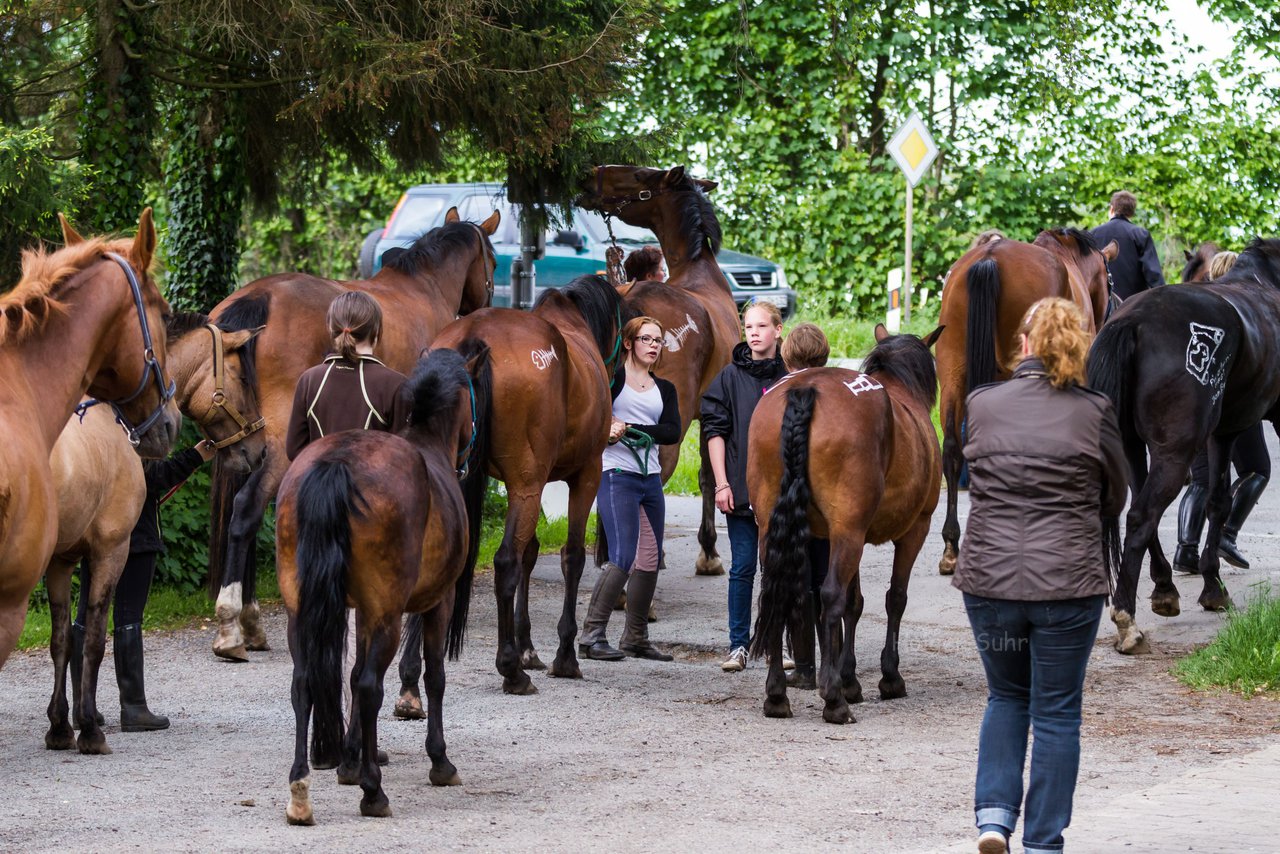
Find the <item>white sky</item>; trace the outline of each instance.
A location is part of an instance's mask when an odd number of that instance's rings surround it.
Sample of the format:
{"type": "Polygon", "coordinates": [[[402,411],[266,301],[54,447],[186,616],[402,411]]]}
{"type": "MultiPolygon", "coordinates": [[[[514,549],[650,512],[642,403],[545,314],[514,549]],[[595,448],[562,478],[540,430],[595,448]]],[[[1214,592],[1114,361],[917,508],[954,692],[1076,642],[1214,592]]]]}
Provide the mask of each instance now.
{"type": "Polygon", "coordinates": [[[1233,46],[1232,29],[1226,24],[1213,21],[1195,0],[1166,0],[1170,13],[1178,31],[1187,37],[1192,45],[1204,47],[1203,61],[1211,61],[1223,58],[1231,52],[1233,46]]]}

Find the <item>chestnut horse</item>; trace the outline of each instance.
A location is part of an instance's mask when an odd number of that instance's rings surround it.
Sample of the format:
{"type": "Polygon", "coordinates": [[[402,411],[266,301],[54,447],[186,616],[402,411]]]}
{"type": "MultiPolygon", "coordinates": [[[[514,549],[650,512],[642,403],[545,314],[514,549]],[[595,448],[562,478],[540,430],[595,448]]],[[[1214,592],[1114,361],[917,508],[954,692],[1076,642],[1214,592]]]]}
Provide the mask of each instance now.
{"type": "MultiPolygon", "coordinates": [[[[83,419],[73,414],[54,447],[50,461],[56,487],[58,514],[57,543],[45,573],[52,627],[50,653],[54,668],[54,688],[48,711],[50,727],[44,739],[47,749],[69,749],[75,744],[82,753],[111,753],[101,730],[96,701],[97,680],[105,648],[107,613],[129,552],[130,539],[144,501],[145,485],[141,461],[107,409],[90,408],[83,419]],[[68,718],[66,687],[69,652],[71,574],[77,564],[84,560],[90,582],[79,594],[87,597],[85,642],[78,683],[72,683],[72,717],[82,733],[76,740],[68,718]]],[[[167,323],[168,366],[176,386],[174,401],[183,414],[193,419],[204,435],[246,470],[263,452],[262,434],[246,427],[261,426],[238,350],[256,333],[250,331],[222,333],[201,315],[181,314],[167,323]]]]}
{"type": "Polygon", "coordinates": [[[0,445],[0,668],[13,650],[24,623],[28,600],[55,549],[58,521],[55,489],[49,458],[70,414],[87,392],[111,405],[139,454],[158,457],[167,454],[177,431],[177,415],[168,407],[173,387],[165,373],[166,346],[163,319],[169,309],[148,273],[157,243],[150,208],[140,216],[138,234],[132,241],[94,238],[57,251],[29,250],[23,253],[22,277],[14,289],[0,298],[0,422],[5,440],[0,445]]]}
{"type": "Polygon", "coordinates": [[[811,632],[809,537],[829,539],[831,557],[821,589],[819,690],[825,702],[823,718],[832,724],[853,721],[848,704],[863,700],[857,677],[854,638],[863,607],[859,564],[866,544],[894,543],[892,578],[886,597],[888,624],[879,688],[882,700],[906,696],[905,684],[899,672],[899,633],[911,570],[928,533],[940,486],[939,446],[930,415],[936,399],[937,380],[930,350],[942,331],[941,326],[923,340],[912,335],[891,335],[878,323],[875,332],[877,344],[864,361],[863,373],[839,368],[814,368],[791,374],[772,387],[756,407],[749,432],[748,484],[759,529],[762,580],[759,612],[752,641],[752,656],[770,655],[764,712],[768,717],[791,717],[783,666],[783,632],[789,623],[811,632]]]}
{"type": "MultiPolygon", "coordinates": [[[[672,382],[678,393],[682,437],[700,411],[700,398],[720,370],[731,361],[733,349],[742,339],[739,315],[730,287],[716,259],[722,238],[720,226],[706,193],[717,187],[716,182],[689,177],[682,166],[667,170],[630,166],[599,166],[584,184],[578,205],[653,231],[658,238],[671,275],[666,282],[638,281],[626,292],[626,302],[633,314],[655,317],[666,331],[664,355],[655,373],[672,382]]],[[[725,571],[716,549],[714,486],[704,438],[700,443],[701,464],[699,478],[704,509],[698,535],[701,551],[694,570],[700,575],[720,575],[725,571]]],[[[659,451],[664,483],[673,475],[678,461],[680,444],[662,446],[659,451]]],[[[598,561],[606,558],[604,537],[598,541],[598,561]]]]}
{"type": "Polygon", "coordinates": [[[265,328],[247,350],[256,361],[256,395],[260,412],[266,417],[266,458],[251,476],[232,472],[214,462],[210,550],[211,590],[219,590],[216,610],[219,626],[212,648],[216,656],[235,661],[247,661],[247,651],[269,648],[257,621],[255,539],[267,506],[274,497],[289,462],[283,448],[297,380],[304,371],[319,362],[333,345],[325,322],[329,303],[342,292],[356,289],[376,297],[383,311],[383,327],[376,354],[388,367],[406,374],[412,370],[420,353],[429,346],[438,332],[456,317],[489,304],[493,291],[494,251],[489,239],[500,223],[497,211],[481,225],[460,221],[455,207],[446,214],[446,224],[427,233],[408,249],[386,255],[382,270],[370,280],[339,282],[296,273],[273,275],[245,285],[217,306],[210,314],[223,329],[265,328]]]}
{"type": "Polygon", "coordinates": [[[377,763],[377,715],[383,700],[383,676],[397,650],[402,613],[423,615],[422,653],[428,664],[426,683],[430,711],[426,747],[432,763],[429,779],[433,785],[461,785],[456,769],[447,758],[442,719],[445,655],[457,659],[464,637],[486,480],[486,448],[492,381],[486,346],[464,340],[462,353],[438,348],[422,359],[408,385],[413,401],[408,431],[398,435],[382,431],[343,431],[310,444],[287,471],[278,498],[277,559],[281,591],[288,614],[288,637],[294,665],[291,693],[296,722],[295,759],[290,774],[290,800],[286,813],[289,824],[313,824],[308,761],[308,720],[314,715],[311,763],[316,769],[338,767],[339,783],[360,783],[362,816],[389,816],[391,812],[377,763]],[[341,673],[348,606],[356,611],[355,663],[351,673],[352,702],[350,728],[342,738],[341,673]]]}
{"type": "Polygon", "coordinates": [[[1026,311],[1038,300],[1049,296],[1069,299],[1081,309],[1091,335],[1103,324],[1110,295],[1109,263],[1118,252],[1114,240],[1099,250],[1087,233],[1069,228],[1042,231],[1032,244],[1006,239],[987,240],[965,253],[948,272],[941,299],[939,322],[946,330],[936,347],[943,435],[943,470],[947,487],[947,516],[943,527],[944,551],[938,571],[945,575],[953,573],[958,553],[960,530],[957,512],[957,484],[963,460],[961,454],[966,395],[977,386],[1007,378],[1018,357],[1016,331],[1026,311]]]}
{"type": "Polygon", "coordinates": [[[1194,251],[1184,250],[1184,254],[1186,262],[1181,275],[1181,283],[1185,284],[1209,281],[1209,268],[1212,258],[1221,251],[1218,245],[1210,240],[1198,245],[1194,251]]]}

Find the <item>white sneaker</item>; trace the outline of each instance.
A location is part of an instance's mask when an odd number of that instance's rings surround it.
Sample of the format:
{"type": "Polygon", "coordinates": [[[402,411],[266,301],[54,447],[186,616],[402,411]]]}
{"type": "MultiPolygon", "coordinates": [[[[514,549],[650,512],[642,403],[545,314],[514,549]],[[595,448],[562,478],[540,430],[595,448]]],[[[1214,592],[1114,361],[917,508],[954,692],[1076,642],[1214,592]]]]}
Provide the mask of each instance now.
{"type": "Polygon", "coordinates": [[[1007,854],[1008,848],[1006,837],[998,831],[987,831],[980,835],[978,842],[978,850],[979,854],[1007,854]]]}
{"type": "Polygon", "coordinates": [[[745,648],[740,646],[732,650],[727,658],[721,665],[722,671],[727,672],[739,672],[745,670],[747,659],[747,652],[745,648]]]}
{"type": "MultiPolygon", "coordinates": [[[[795,662],[790,656],[784,653],[782,661],[783,669],[785,671],[793,671],[795,668],[795,662]]],[[[765,664],[767,669],[771,664],[771,657],[767,655],[765,657],[765,664]]]]}

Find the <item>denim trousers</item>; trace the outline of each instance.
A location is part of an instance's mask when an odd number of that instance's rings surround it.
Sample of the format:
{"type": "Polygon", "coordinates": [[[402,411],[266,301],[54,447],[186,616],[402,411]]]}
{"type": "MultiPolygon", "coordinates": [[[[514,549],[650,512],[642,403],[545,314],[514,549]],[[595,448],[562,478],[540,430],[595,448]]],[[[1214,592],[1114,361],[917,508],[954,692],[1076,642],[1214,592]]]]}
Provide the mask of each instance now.
{"type": "Polygon", "coordinates": [[[758,530],[754,516],[726,515],[726,527],[730,544],[731,558],[728,586],[728,613],[730,650],[748,646],[751,633],[751,616],[755,577],[757,566],[758,530]]]}
{"type": "Polygon", "coordinates": [[[1096,638],[1105,596],[1047,601],[1017,601],[986,598],[965,593],[964,602],[988,682],[988,704],[980,731],[975,803],[976,825],[997,824],[1013,832],[1023,804],[1023,770],[1026,759],[1029,726],[1034,736],[1025,806],[1023,845],[1028,852],[1063,850],[1063,831],[1069,824],[1079,765],[1081,713],[1084,678],[1089,655],[1096,638]]]}
{"type": "MultiPolygon", "coordinates": [[[[635,567],[647,571],[656,571],[661,559],[665,509],[665,498],[660,474],[642,475],[617,469],[608,469],[603,472],[597,495],[597,511],[607,537],[610,561],[626,572],[631,571],[641,550],[641,514],[644,514],[656,546],[656,560],[643,561],[646,565],[635,567]]],[[[652,559],[654,550],[653,543],[646,543],[645,554],[652,559]]]]}

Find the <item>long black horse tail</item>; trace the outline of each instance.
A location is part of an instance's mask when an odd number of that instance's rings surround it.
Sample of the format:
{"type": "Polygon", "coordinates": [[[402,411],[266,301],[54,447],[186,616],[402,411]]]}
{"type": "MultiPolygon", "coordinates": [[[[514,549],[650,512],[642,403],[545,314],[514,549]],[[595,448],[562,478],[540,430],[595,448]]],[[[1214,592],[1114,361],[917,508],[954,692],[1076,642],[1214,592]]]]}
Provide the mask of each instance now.
{"type": "Polygon", "coordinates": [[[1131,379],[1137,351],[1137,325],[1126,318],[1104,324],[1090,348],[1087,360],[1087,381],[1090,388],[1106,395],[1111,401],[1116,414],[1122,437],[1127,439],[1133,436],[1135,427],[1132,421],[1132,386],[1131,379]]]}
{"type": "Polygon", "coordinates": [[[767,652],[770,638],[779,636],[789,623],[800,620],[810,585],[808,549],[810,534],[808,514],[812,491],[808,473],[810,430],[817,394],[813,387],[788,389],[780,436],[780,448],[783,464],[779,495],[771,514],[761,557],[761,587],[759,611],[751,644],[751,656],[759,657],[767,652]]]}
{"type": "Polygon", "coordinates": [[[457,660],[462,650],[468,617],[475,568],[480,546],[483,509],[488,482],[488,471],[491,443],[493,379],[489,345],[479,339],[467,338],[455,348],[467,361],[475,407],[474,440],[466,465],[466,474],[460,484],[467,513],[468,531],[468,545],[463,572],[455,583],[455,599],[447,630],[446,654],[450,660],[457,660]]]}
{"type": "Polygon", "coordinates": [[[996,342],[998,309],[1001,287],[999,267],[994,259],[986,258],[973,264],[967,272],[967,283],[968,300],[966,362],[967,391],[971,391],[977,387],[994,381],[997,373],[997,357],[996,342]]]}
{"type": "MultiPolygon", "coordinates": [[[[234,511],[236,497],[253,476],[253,472],[241,473],[225,463],[222,454],[217,454],[213,459],[210,494],[210,524],[208,554],[208,572],[207,587],[210,598],[217,600],[223,584],[229,540],[229,531],[234,511]]],[[[252,572],[256,566],[256,557],[252,546],[247,571],[252,572]]]]}
{"type": "Polygon", "coordinates": [[[313,710],[312,758],[316,767],[331,767],[339,761],[343,732],[342,697],[342,671],[347,622],[346,605],[352,534],[350,516],[362,514],[363,500],[346,463],[336,460],[320,460],[304,475],[298,487],[296,515],[298,531],[296,557],[299,586],[298,625],[298,649],[313,710]]]}

